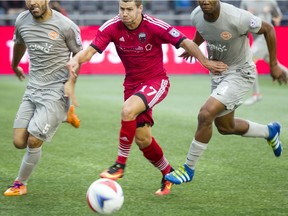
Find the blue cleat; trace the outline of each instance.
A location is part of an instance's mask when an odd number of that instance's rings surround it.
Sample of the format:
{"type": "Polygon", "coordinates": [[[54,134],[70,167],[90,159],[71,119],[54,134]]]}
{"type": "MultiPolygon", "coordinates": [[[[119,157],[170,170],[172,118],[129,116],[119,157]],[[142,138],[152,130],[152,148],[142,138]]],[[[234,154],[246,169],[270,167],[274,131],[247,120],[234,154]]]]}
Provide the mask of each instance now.
{"type": "Polygon", "coordinates": [[[174,184],[181,184],[185,182],[189,182],[192,181],[194,174],[195,170],[194,170],[190,168],[185,164],[178,169],[165,175],[165,179],[174,184]]]}
{"type": "Polygon", "coordinates": [[[267,139],[268,144],[272,147],[274,154],[276,157],[280,157],[282,152],[282,145],[279,138],[280,137],[280,133],[281,125],[277,122],[272,122],[274,123],[269,123],[268,126],[269,131],[269,135],[267,139]]]}

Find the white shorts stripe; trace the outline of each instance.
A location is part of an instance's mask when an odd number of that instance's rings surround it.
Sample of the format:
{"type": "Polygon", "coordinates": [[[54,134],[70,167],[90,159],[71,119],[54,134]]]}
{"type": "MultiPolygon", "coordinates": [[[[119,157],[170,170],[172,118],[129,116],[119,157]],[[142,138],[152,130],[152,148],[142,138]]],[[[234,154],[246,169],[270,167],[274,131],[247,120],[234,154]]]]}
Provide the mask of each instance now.
{"type": "Polygon", "coordinates": [[[159,90],[156,94],[155,96],[148,105],[150,108],[154,106],[165,91],[166,88],[168,84],[168,80],[162,80],[160,89],[159,90]]]}

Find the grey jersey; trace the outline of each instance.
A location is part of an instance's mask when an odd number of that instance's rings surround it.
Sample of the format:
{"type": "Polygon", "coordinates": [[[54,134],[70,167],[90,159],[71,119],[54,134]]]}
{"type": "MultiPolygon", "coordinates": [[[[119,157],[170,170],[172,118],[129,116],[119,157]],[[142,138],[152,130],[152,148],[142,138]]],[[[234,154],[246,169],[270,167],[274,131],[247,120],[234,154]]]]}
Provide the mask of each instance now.
{"type": "Polygon", "coordinates": [[[242,9],[249,11],[253,14],[259,17],[263,20],[267,22],[272,24],[272,18],[282,16],[282,13],[280,9],[276,0],[252,0],[254,1],[248,0],[242,0],[240,6],[242,9]]]}
{"type": "Polygon", "coordinates": [[[207,43],[207,47],[209,58],[215,60],[219,60],[225,63],[230,67],[240,67],[247,63],[252,63],[252,55],[249,43],[248,32],[256,33],[260,30],[262,23],[261,19],[255,16],[249,12],[235,7],[232,5],[220,2],[220,14],[218,18],[215,22],[207,22],[204,18],[202,11],[199,5],[191,14],[192,23],[203,38],[207,43]]]}
{"type": "Polygon", "coordinates": [[[35,20],[29,11],[24,11],[16,18],[14,37],[14,43],[19,44],[25,44],[30,58],[29,79],[28,86],[32,86],[38,88],[49,88],[62,86],[68,79],[69,73],[65,66],[69,59],[70,59],[71,53],[77,53],[82,49],[82,45],[79,27],[69,19],[58,12],[52,9],[52,17],[48,20],[40,23],[35,20]]]}

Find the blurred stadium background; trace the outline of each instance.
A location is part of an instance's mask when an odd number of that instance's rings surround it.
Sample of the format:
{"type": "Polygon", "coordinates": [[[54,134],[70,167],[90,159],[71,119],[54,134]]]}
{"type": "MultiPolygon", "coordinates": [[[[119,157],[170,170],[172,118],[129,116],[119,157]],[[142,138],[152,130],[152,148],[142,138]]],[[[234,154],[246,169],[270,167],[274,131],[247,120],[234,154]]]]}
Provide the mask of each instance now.
{"type": "MultiPolygon", "coordinates": [[[[285,216],[288,211],[288,186],[287,175],[288,165],[287,148],[288,138],[287,87],[272,84],[270,76],[261,76],[260,81],[264,99],[253,106],[241,106],[236,112],[241,117],[262,123],[278,120],[282,126],[281,137],[284,148],[283,157],[275,159],[271,150],[264,140],[233,136],[223,136],[215,131],[211,144],[199,162],[193,183],[173,187],[171,195],[160,198],[152,195],[159,185],[160,177],[158,171],[145,160],[135,146],[133,147],[125,177],[121,182],[125,195],[125,203],[118,216],[177,215],[182,216],[224,216],[228,215],[247,216],[285,216]]],[[[73,215],[77,216],[95,215],[89,208],[85,199],[87,188],[98,176],[101,171],[113,162],[117,149],[117,140],[122,102],[122,76],[79,76],[77,83],[77,97],[80,103],[77,113],[81,119],[81,128],[76,130],[65,124],[61,126],[52,143],[43,146],[44,152],[41,162],[29,182],[29,196],[13,198],[0,196],[0,216],[73,215]]],[[[169,161],[174,167],[183,162],[197,124],[197,113],[210,91],[209,76],[171,76],[171,89],[168,98],[155,109],[155,119],[157,123],[153,132],[161,144],[169,161]]],[[[0,76],[0,144],[1,148],[0,169],[1,194],[16,175],[24,151],[17,151],[12,144],[12,127],[15,115],[28,80],[20,83],[15,76],[0,76]]],[[[118,0],[108,1],[91,0],[87,1],[62,1],[61,5],[69,17],[81,27],[84,37],[84,46],[88,45],[99,25],[117,14],[118,8],[118,0]]],[[[163,1],[151,0],[145,1],[145,12],[160,18],[193,36],[193,30],[190,26],[190,13],[197,4],[197,1],[163,1]]],[[[24,1],[0,1],[0,75],[5,74],[10,67],[12,41],[15,17],[23,8],[5,8],[5,2],[24,3],[24,1]]],[[[276,28],[280,61],[287,65],[288,0],[278,1],[284,16],[281,26],[276,28]]],[[[104,67],[115,70],[123,66],[108,61],[108,54],[113,55],[113,50],[109,48],[103,62],[96,58],[82,69],[92,74],[99,73],[104,67]]],[[[188,66],[194,74],[199,71],[192,65],[181,64],[179,59],[167,54],[171,64],[164,63],[169,72],[174,72],[172,66],[182,73],[188,66]]],[[[24,57],[22,64],[27,72],[28,58],[24,57]]],[[[240,1],[223,1],[239,6],[240,1]]],[[[11,70],[8,74],[14,75],[11,70]]]]}
{"type": "MultiPolygon", "coordinates": [[[[61,1],[51,1],[51,3],[55,2],[59,2],[67,14],[68,18],[69,17],[79,25],[101,25],[103,22],[112,17],[117,13],[118,9],[118,0],[103,0],[105,1],[97,0],[83,0],[79,1],[73,0],[63,0],[61,1]]],[[[190,23],[189,16],[191,12],[197,5],[197,0],[181,0],[175,1],[153,0],[144,0],[144,8],[146,13],[153,15],[157,15],[157,17],[173,25],[189,25],[190,23]]],[[[15,19],[17,15],[18,10],[10,10],[15,8],[17,9],[23,7],[23,1],[6,1],[2,0],[0,3],[0,26],[7,25],[13,25],[15,19]]],[[[278,3],[283,13],[282,25],[288,25],[288,0],[277,0],[278,3]]],[[[239,6],[241,1],[236,0],[232,1],[222,0],[224,2],[230,3],[236,6],[239,6]]]]}

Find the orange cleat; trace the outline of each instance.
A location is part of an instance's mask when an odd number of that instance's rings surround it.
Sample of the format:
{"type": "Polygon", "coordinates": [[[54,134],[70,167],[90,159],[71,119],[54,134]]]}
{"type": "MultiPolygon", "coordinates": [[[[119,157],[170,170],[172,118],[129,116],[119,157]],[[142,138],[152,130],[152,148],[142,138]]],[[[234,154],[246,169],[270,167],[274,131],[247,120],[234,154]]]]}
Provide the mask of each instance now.
{"type": "Polygon", "coordinates": [[[102,178],[106,178],[117,181],[117,180],[121,179],[124,175],[124,170],[125,166],[124,164],[120,164],[116,162],[115,164],[110,167],[106,170],[101,173],[100,176],[102,178]]]}
{"type": "Polygon", "coordinates": [[[155,195],[159,195],[160,196],[169,194],[172,187],[173,183],[172,183],[167,180],[162,179],[161,181],[161,185],[160,189],[158,189],[155,193],[155,195]]]}
{"type": "Polygon", "coordinates": [[[80,120],[76,114],[75,113],[75,107],[74,105],[70,105],[67,115],[67,122],[71,124],[73,127],[78,128],[80,127],[80,120]]]}
{"type": "Polygon", "coordinates": [[[17,196],[26,195],[27,193],[27,187],[22,183],[18,181],[14,181],[13,185],[8,188],[4,193],[4,196],[17,196]]]}

